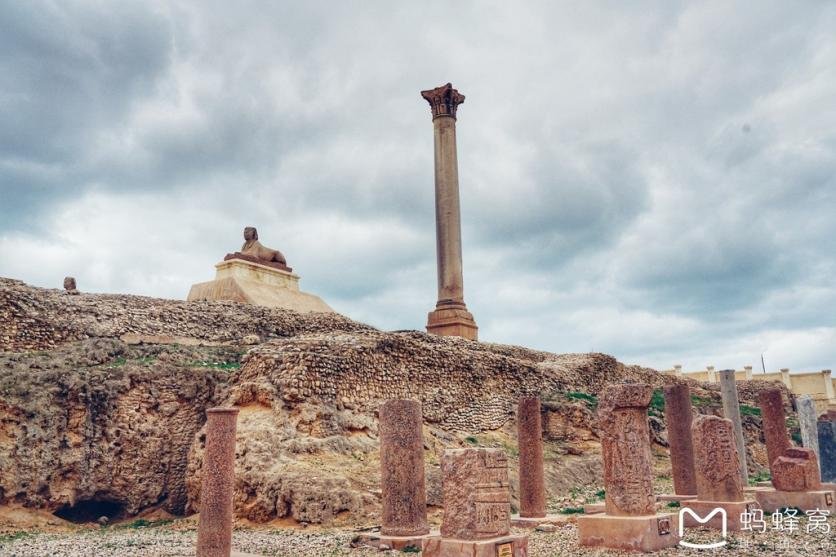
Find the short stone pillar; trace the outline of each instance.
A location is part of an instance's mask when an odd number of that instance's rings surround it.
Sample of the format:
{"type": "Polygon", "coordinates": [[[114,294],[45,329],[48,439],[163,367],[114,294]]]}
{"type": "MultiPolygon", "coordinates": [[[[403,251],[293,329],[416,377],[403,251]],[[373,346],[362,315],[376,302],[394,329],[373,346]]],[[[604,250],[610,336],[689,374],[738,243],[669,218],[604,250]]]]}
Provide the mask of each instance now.
{"type": "Polygon", "coordinates": [[[546,516],[546,506],[544,474],[541,409],[540,399],[536,396],[520,398],[518,409],[518,430],[520,501],[520,518],[541,518],[546,516]]]}
{"type": "Polygon", "coordinates": [[[759,405],[761,410],[762,424],[765,438],[770,471],[774,461],[792,446],[787,433],[783,398],[781,389],[768,389],[759,392],[759,405]]]}
{"type": "Polygon", "coordinates": [[[235,480],[235,450],[237,417],[239,410],[235,408],[212,408],[207,410],[206,443],[203,464],[203,473],[200,496],[198,537],[197,542],[197,557],[229,557],[231,553],[231,546],[233,515],[233,492],[235,480]]]}
{"type": "MultiPolygon", "coordinates": [[[[740,459],[734,436],[734,429],[731,420],[713,416],[699,416],[694,421],[692,430],[696,456],[696,481],[698,496],[696,500],[683,502],[683,507],[691,509],[700,517],[708,516],[714,508],[723,508],[727,514],[726,522],[728,529],[735,531],[740,530],[742,526],[740,519],[741,513],[749,511],[758,506],[755,502],[744,500],[744,486],[740,472],[740,459]]],[[[701,525],[691,513],[683,513],[684,526],[693,527],[701,525]]],[[[723,518],[718,514],[709,520],[707,527],[723,529],[723,518]]]]}
{"type": "Polygon", "coordinates": [[[719,378],[724,417],[732,422],[735,444],[738,452],[741,478],[745,486],[748,482],[747,452],[745,438],[743,433],[738,394],[734,370],[721,370],[719,378]]]}
{"type": "Polygon", "coordinates": [[[749,365],[750,366],[744,366],[744,371],[746,380],[752,380],[753,376],[753,366],[749,365]]]}
{"type": "Polygon", "coordinates": [[[510,499],[507,458],[502,449],[472,448],[445,451],[441,464],[443,488],[444,514],[440,536],[425,538],[423,548],[423,557],[464,557],[488,555],[507,555],[511,557],[526,557],[528,536],[510,535],[510,499]]]}
{"type": "Polygon", "coordinates": [[[818,463],[816,456],[812,449],[801,447],[791,447],[781,456],[776,459],[772,467],[772,480],[776,490],[794,492],[819,490],[821,486],[818,463]]]}
{"type": "Polygon", "coordinates": [[[652,459],[647,411],[652,395],[651,385],[626,383],[606,385],[599,397],[598,415],[604,464],[605,514],[577,517],[579,541],[581,545],[629,550],[652,551],[676,545],[679,540],[675,515],[668,513],[656,514],[653,487],[652,459]]]}
{"type": "Polygon", "coordinates": [[[797,399],[797,412],[803,446],[812,449],[818,461],[819,455],[819,449],[817,427],[817,414],[815,402],[810,395],[803,395],[797,399]]]}
{"type": "Polygon", "coordinates": [[[80,293],[77,289],[76,278],[68,276],[64,278],[63,285],[66,294],[76,295],[80,293]]]}
{"type": "Polygon", "coordinates": [[[676,384],[664,386],[665,414],[674,488],[675,495],[684,496],[693,496],[697,494],[694,465],[694,455],[691,435],[692,411],[689,385],[685,383],[674,383],[676,384]]]}
{"type": "Polygon", "coordinates": [[[836,482],[836,423],[828,415],[824,415],[817,421],[818,437],[818,441],[820,452],[820,460],[821,480],[824,482],[836,482]]]}
{"type": "MultiPolygon", "coordinates": [[[[387,400],[380,408],[379,417],[382,505],[382,516],[381,537],[419,537],[430,533],[427,519],[424,456],[424,445],[422,431],[423,423],[421,405],[417,400],[387,400]]],[[[413,545],[420,548],[420,540],[413,545]]],[[[402,548],[389,545],[394,549],[402,548]]]]}

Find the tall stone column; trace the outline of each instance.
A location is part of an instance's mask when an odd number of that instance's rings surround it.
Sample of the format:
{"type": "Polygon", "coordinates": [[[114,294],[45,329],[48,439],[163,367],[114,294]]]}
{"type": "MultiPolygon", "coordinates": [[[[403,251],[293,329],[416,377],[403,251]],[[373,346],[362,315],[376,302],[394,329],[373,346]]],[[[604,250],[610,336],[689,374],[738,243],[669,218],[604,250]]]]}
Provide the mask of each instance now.
{"type": "Polygon", "coordinates": [[[691,435],[692,415],[690,389],[686,383],[677,383],[664,387],[665,415],[670,453],[674,491],[678,495],[697,495],[697,490],[695,476],[693,443],[691,435]]]}
{"type": "Polygon", "coordinates": [[[434,131],[435,194],[438,286],[438,299],[435,310],[429,313],[427,329],[430,333],[446,336],[457,336],[472,340],[477,340],[478,328],[472,315],[466,308],[463,295],[462,250],[456,139],[456,107],[466,99],[449,83],[443,86],[421,92],[422,97],[428,101],[432,112],[434,131]]]}
{"type": "Polygon", "coordinates": [[[770,389],[759,392],[759,404],[762,416],[762,425],[765,438],[770,471],[777,458],[783,455],[786,450],[792,446],[789,439],[786,427],[786,420],[782,393],[780,389],[770,389]]]}
{"type": "Polygon", "coordinates": [[[738,394],[737,390],[734,370],[722,370],[719,375],[721,395],[723,407],[724,417],[731,421],[740,464],[740,471],[743,485],[748,485],[748,475],[747,454],[745,438],[743,434],[738,394]]]}
{"type": "Polygon", "coordinates": [[[817,415],[815,403],[810,395],[803,395],[797,399],[797,410],[803,446],[812,449],[818,460],[820,456],[817,429],[817,415]]]}
{"type": "Polygon", "coordinates": [[[233,501],[236,428],[238,408],[212,408],[207,411],[206,438],[206,447],[204,456],[202,485],[200,495],[200,510],[197,547],[197,557],[230,557],[231,547],[233,512],[233,501]]]}
{"type": "Polygon", "coordinates": [[[546,516],[546,505],[545,494],[541,410],[540,399],[536,396],[520,398],[518,408],[518,430],[520,501],[520,518],[542,518],[546,516]]]}
{"type": "Polygon", "coordinates": [[[381,407],[379,412],[382,503],[382,517],[381,536],[421,536],[429,533],[427,517],[421,405],[417,400],[387,400],[381,407]]]}

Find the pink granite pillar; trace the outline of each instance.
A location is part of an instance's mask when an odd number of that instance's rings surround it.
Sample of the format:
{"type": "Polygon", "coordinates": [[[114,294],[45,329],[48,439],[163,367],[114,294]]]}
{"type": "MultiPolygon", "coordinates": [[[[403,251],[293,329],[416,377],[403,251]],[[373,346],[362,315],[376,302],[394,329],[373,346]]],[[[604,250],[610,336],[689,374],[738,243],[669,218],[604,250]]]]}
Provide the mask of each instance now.
{"type": "Polygon", "coordinates": [[[200,496],[200,511],[197,546],[197,557],[229,557],[231,553],[231,545],[233,514],[233,501],[236,428],[238,408],[212,408],[207,411],[206,438],[206,447],[204,455],[202,484],[200,496]]]}
{"type": "Polygon", "coordinates": [[[598,412],[604,466],[605,502],[606,514],[610,516],[632,516],[655,515],[656,511],[653,490],[653,467],[647,411],[652,395],[652,388],[646,384],[623,383],[607,385],[600,394],[598,412]]]}
{"type": "Polygon", "coordinates": [[[786,426],[786,419],[782,393],[780,389],[770,389],[759,392],[759,404],[762,416],[762,426],[765,438],[770,469],[777,458],[783,455],[785,451],[791,447],[786,426]]]}
{"type": "Polygon", "coordinates": [[[665,416],[670,453],[674,491],[678,495],[697,495],[697,488],[695,475],[694,452],[691,433],[692,417],[690,390],[687,384],[683,383],[664,386],[665,416]]]}
{"type": "Polygon", "coordinates": [[[546,509],[542,433],[541,410],[540,399],[535,396],[521,398],[518,407],[518,432],[520,499],[520,518],[541,518],[546,516],[546,509]]]}
{"type": "Polygon", "coordinates": [[[421,404],[414,400],[388,400],[380,407],[379,418],[382,501],[382,519],[381,536],[421,536],[429,533],[427,518],[421,404]]]}

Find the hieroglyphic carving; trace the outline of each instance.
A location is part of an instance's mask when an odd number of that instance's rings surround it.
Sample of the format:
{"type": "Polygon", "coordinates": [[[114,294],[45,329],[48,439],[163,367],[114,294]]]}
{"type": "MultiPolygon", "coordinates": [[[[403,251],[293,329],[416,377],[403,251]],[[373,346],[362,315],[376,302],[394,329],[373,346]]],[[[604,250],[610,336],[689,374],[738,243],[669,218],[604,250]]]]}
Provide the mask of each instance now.
{"type": "Polygon", "coordinates": [[[698,499],[704,501],[744,501],[743,488],[740,470],[740,462],[735,442],[732,420],[704,415],[696,418],[692,426],[692,434],[695,451],[695,467],[698,499]]]}
{"type": "Polygon", "coordinates": [[[655,514],[655,500],[652,483],[652,462],[647,414],[647,408],[652,395],[651,386],[644,384],[615,384],[606,386],[599,398],[599,417],[604,465],[604,480],[606,492],[606,514],[623,516],[655,514]]]}
{"type": "Polygon", "coordinates": [[[506,535],[510,530],[510,499],[508,475],[507,458],[501,449],[483,449],[463,449],[446,451],[442,459],[443,486],[445,511],[441,531],[443,537],[470,540],[484,539],[506,535]]]}

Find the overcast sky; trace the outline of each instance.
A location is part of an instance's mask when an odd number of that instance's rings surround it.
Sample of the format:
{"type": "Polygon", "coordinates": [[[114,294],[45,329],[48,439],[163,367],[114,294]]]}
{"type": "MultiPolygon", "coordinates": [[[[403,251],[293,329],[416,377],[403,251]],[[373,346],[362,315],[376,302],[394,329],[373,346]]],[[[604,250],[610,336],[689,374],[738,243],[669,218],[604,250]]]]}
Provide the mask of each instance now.
{"type": "Polygon", "coordinates": [[[282,250],[301,277],[301,289],[321,295],[335,310],[383,329],[422,329],[436,300],[431,114],[419,91],[451,81],[467,98],[457,113],[466,301],[480,327],[480,339],[562,352],[600,351],[626,361],[666,369],[679,362],[689,369],[759,366],[762,351],[769,369],[819,370],[836,364],[836,2],[500,2],[48,2],[0,0],[0,274],[43,287],[60,287],[64,275],[76,276],[81,290],[185,298],[191,284],[214,278],[214,264],[241,246],[243,226],[256,225],[263,244],[282,250]]]}

